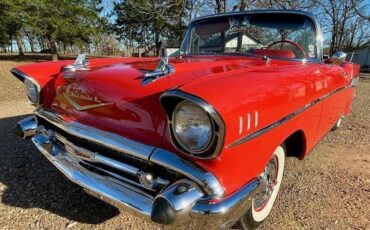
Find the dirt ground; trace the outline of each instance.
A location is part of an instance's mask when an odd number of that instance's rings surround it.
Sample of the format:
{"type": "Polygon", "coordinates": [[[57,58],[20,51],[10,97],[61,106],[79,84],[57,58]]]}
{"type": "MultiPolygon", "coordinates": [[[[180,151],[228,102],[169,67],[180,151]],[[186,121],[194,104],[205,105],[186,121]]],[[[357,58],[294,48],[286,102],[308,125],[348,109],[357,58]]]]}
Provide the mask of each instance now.
{"type": "MultiPolygon", "coordinates": [[[[0,218],[0,229],[159,229],[150,223],[134,217],[84,193],[80,187],[71,183],[48,162],[29,141],[21,140],[11,134],[11,127],[19,120],[32,112],[33,108],[27,101],[22,84],[9,74],[9,70],[15,66],[26,62],[15,59],[10,61],[0,59],[0,218]]],[[[358,89],[358,93],[351,116],[346,118],[342,127],[338,130],[330,133],[310,154],[304,161],[289,158],[281,191],[271,215],[260,229],[370,229],[370,75],[362,75],[358,89]]]]}

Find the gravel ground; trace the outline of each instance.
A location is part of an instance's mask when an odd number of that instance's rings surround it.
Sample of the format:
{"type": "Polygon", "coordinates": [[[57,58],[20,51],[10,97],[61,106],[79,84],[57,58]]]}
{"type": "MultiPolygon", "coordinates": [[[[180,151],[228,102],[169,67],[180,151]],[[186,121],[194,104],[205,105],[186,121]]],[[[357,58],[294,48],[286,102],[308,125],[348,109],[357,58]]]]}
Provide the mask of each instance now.
{"type": "MultiPolygon", "coordinates": [[[[0,60],[0,67],[0,217],[0,229],[159,229],[150,223],[134,217],[84,193],[81,189],[64,178],[36,149],[29,141],[20,140],[11,134],[11,128],[19,120],[32,112],[33,108],[27,101],[22,85],[8,73],[11,68],[24,62],[21,61],[8,61],[0,60]]],[[[335,132],[331,132],[311,153],[305,160],[301,161],[289,157],[281,191],[272,213],[260,229],[370,229],[370,85],[370,75],[362,75],[352,115],[344,120],[343,127],[335,132]]]]}

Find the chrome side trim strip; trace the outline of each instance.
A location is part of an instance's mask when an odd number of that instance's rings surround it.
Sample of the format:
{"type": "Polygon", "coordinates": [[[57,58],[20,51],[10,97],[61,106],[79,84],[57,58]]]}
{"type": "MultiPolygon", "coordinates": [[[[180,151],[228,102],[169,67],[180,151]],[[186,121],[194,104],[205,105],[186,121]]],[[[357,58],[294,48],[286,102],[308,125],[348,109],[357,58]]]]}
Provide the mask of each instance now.
{"type": "Polygon", "coordinates": [[[26,74],[19,70],[15,68],[12,68],[10,72],[21,81],[24,82],[25,78],[26,79],[30,81],[37,87],[37,91],[38,95],[37,102],[35,103],[31,103],[37,106],[38,105],[41,103],[41,87],[39,83],[34,79],[30,77],[26,74]]]}
{"type": "Polygon", "coordinates": [[[305,111],[314,105],[329,97],[330,96],[343,90],[352,87],[350,86],[345,86],[347,87],[343,87],[336,89],[336,90],[325,95],[315,100],[301,108],[292,113],[291,113],[279,120],[271,124],[260,129],[253,133],[243,137],[237,140],[226,146],[226,148],[231,148],[239,145],[243,143],[251,140],[260,136],[278,126],[285,123],[291,119],[305,111]]]}
{"type": "Polygon", "coordinates": [[[62,117],[59,116],[54,113],[44,109],[35,110],[35,114],[40,117],[43,118],[59,128],[70,134],[96,143],[102,145],[120,152],[126,153],[133,156],[141,159],[148,160],[155,147],[146,145],[138,142],[133,141],[118,135],[100,130],[90,126],[88,126],[75,122],[68,123],[64,121],[62,117]]]}

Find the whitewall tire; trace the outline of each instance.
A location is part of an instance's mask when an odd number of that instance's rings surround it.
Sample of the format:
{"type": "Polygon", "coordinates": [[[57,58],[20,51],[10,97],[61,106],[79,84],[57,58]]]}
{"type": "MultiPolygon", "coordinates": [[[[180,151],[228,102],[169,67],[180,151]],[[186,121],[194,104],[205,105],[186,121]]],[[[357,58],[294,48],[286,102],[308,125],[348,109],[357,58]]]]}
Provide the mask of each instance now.
{"type": "Polygon", "coordinates": [[[285,162],[285,150],[284,146],[277,147],[272,156],[272,157],[266,166],[264,171],[259,178],[265,182],[266,186],[262,191],[253,198],[251,207],[243,216],[238,222],[238,226],[242,229],[254,229],[258,227],[269,215],[279,192],[284,172],[285,162]]]}

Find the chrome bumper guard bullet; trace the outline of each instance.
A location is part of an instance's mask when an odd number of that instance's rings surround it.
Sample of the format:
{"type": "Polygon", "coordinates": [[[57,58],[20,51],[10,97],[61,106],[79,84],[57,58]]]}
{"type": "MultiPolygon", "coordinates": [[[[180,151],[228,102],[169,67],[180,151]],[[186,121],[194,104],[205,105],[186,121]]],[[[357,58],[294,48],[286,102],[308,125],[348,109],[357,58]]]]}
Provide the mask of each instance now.
{"type": "Polygon", "coordinates": [[[118,136],[76,123],[66,123],[58,116],[46,110],[37,110],[34,116],[28,117],[17,124],[15,133],[23,138],[33,134],[32,141],[36,146],[47,158],[53,164],[71,181],[81,186],[89,193],[117,207],[164,225],[176,225],[186,222],[191,219],[204,226],[229,228],[250,208],[252,199],[261,189],[263,185],[258,178],[252,181],[233,194],[225,197],[221,186],[217,179],[211,174],[172,153],[165,150],[140,144],[118,136]],[[129,154],[133,154],[137,157],[181,174],[183,178],[173,182],[160,178],[150,178],[149,183],[152,187],[148,186],[148,183],[132,182],[106,169],[103,174],[97,173],[89,168],[89,164],[103,164],[132,176],[149,175],[136,167],[114,159],[110,159],[100,154],[75,145],[59,134],[52,130],[48,130],[42,125],[38,123],[38,118],[44,119],[69,133],[94,142],[100,141],[106,148],[114,148],[129,154]],[[21,127],[28,127],[24,132],[20,131],[21,127]],[[144,154],[135,150],[144,150],[144,154]],[[154,184],[160,186],[155,188],[154,184]],[[27,135],[23,135],[27,131],[27,135]]]}

